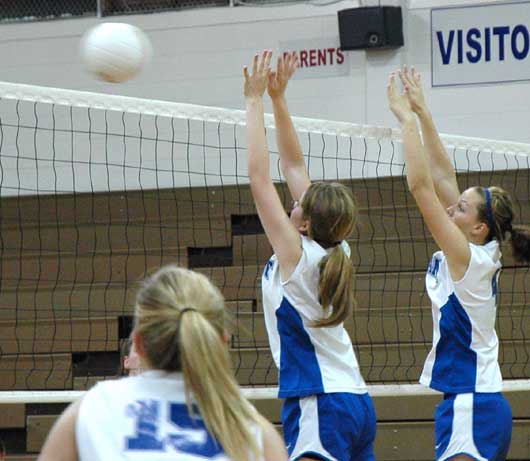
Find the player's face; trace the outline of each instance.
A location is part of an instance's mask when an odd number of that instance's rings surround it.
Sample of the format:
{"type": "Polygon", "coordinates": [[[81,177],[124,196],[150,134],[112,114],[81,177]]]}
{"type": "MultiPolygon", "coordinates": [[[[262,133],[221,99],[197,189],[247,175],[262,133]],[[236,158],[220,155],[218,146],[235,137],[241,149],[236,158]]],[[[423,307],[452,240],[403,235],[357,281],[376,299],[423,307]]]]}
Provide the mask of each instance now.
{"type": "Polygon", "coordinates": [[[479,219],[478,207],[482,204],[482,198],[475,188],[469,188],[462,193],[457,203],[447,208],[448,214],[453,221],[467,237],[470,241],[476,236],[477,232],[482,230],[484,224],[479,219]]]}

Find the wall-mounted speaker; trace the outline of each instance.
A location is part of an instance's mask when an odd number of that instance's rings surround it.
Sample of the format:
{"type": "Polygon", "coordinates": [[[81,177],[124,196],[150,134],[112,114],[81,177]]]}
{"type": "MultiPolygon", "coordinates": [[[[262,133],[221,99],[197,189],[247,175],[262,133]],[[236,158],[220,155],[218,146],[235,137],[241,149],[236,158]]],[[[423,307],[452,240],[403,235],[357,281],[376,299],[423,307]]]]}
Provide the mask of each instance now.
{"type": "Polygon", "coordinates": [[[338,18],[341,50],[369,49],[370,48],[395,48],[403,46],[404,42],[403,35],[402,13],[401,7],[383,6],[381,7],[364,7],[347,9],[338,11],[338,18]]]}

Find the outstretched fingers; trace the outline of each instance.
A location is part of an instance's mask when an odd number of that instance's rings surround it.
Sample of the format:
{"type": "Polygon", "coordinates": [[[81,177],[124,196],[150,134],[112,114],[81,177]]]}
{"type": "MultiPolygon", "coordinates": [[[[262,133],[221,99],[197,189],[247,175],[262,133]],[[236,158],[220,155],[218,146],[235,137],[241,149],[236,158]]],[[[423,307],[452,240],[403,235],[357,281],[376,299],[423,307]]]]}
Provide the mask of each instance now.
{"type": "Polygon", "coordinates": [[[252,74],[256,74],[258,70],[259,55],[256,53],[254,56],[252,66],[252,74]]]}
{"type": "Polygon", "coordinates": [[[421,75],[412,65],[411,72],[412,79],[418,86],[421,85],[421,75]]]}
{"type": "Polygon", "coordinates": [[[411,83],[407,68],[405,65],[402,70],[398,70],[398,74],[401,82],[406,93],[409,89],[411,85],[411,83]]]}
{"type": "Polygon", "coordinates": [[[262,71],[268,72],[267,73],[267,75],[270,71],[270,65],[272,57],[272,52],[271,50],[267,50],[263,52],[263,56],[262,61],[263,59],[264,65],[262,71]]]}
{"type": "Polygon", "coordinates": [[[284,57],[283,55],[279,55],[277,61],[277,71],[278,75],[283,75],[284,67],[284,57]]]}
{"type": "Polygon", "coordinates": [[[298,67],[298,56],[296,52],[293,52],[289,54],[288,68],[288,73],[290,78],[294,73],[295,72],[297,67],[298,67]]]}
{"type": "Polygon", "coordinates": [[[272,51],[266,50],[259,54],[255,54],[253,58],[251,70],[246,66],[243,67],[243,74],[245,83],[244,86],[244,94],[246,98],[262,97],[264,92],[265,91],[270,80],[270,75],[271,71],[270,67],[270,63],[272,55],[272,51]]]}
{"type": "Polygon", "coordinates": [[[264,50],[261,55],[261,59],[259,59],[259,63],[257,66],[257,72],[261,73],[265,72],[269,73],[268,72],[270,68],[270,62],[272,54],[272,52],[268,50],[264,50]]]}
{"type": "Polygon", "coordinates": [[[388,97],[390,100],[394,97],[395,93],[395,73],[393,72],[391,73],[390,73],[387,86],[387,93],[388,97]]]}

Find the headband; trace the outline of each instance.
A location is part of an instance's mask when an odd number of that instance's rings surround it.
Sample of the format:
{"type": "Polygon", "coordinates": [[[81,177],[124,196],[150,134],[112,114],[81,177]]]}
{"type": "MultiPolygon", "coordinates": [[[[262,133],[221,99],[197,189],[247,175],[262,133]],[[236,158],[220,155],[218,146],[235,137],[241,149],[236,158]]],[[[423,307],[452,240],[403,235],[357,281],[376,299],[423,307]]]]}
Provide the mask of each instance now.
{"type": "Polygon", "coordinates": [[[494,232],[495,226],[495,222],[493,214],[493,212],[491,204],[491,193],[489,189],[490,188],[484,188],[485,197],[486,205],[486,215],[489,227],[491,232],[494,232]]]}

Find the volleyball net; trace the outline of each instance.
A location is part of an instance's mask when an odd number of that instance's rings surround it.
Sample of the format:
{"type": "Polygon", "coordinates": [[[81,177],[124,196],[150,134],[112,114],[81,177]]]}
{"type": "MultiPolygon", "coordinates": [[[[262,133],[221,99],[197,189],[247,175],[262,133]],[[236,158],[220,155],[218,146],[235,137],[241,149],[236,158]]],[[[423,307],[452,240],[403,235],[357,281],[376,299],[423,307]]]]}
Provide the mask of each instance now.
{"type": "MultiPolygon", "coordinates": [[[[270,352],[263,317],[260,286],[261,272],[272,252],[259,221],[248,186],[244,112],[223,109],[14,84],[0,83],[0,391],[3,401],[31,396],[16,391],[51,391],[49,401],[68,400],[97,381],[120,374],[123,343],[131,332],[135,290],[142,277],[162,264],[175,263],[206,273],[223,292],[235,320],[230,351],[240,385],[259,388],[276,386],[278,377],[270,352]]],[[[387,387],[406,392],[425,392],[409,384],[416,383],[432,339],[431,305],[424,287],[425,272],[435,246],[407,189],[399,130],[311,119],[294,118],[312,180],[341,181],[352,188],[360,208],[359,226],[349,241],[356,270],[357,309],[347,325],[365,379],[376,392],[387,387]]],[[[530,145],[445,135],[442,139],[455,163],[461,187],[497,185],[509,190],[515,202],[517,222],[530,223],[530,145]]],[[[519,389],[530,374],[530,311],[528,305],[529,268],[515,263],[507,246],[504,250],[504,268],[500,278],[497,329],[500,340],[500,363],[507,386],[519,389]]],[[[271,173],[287,212],[292,202],[280,172],[273,117],[265,116],[271,159],[271,173]]]]}

